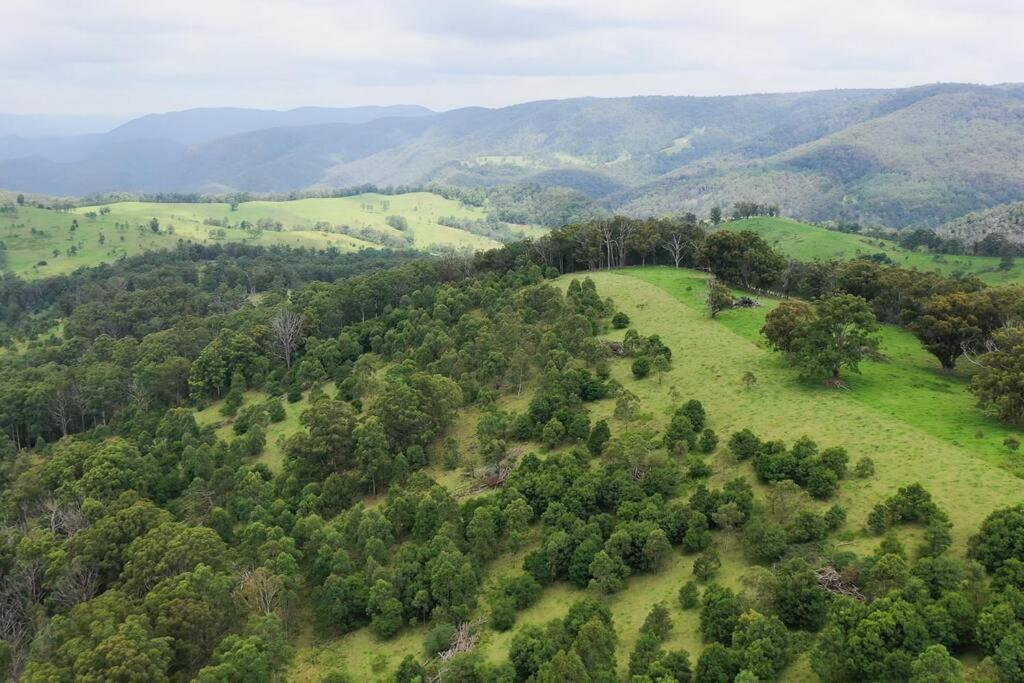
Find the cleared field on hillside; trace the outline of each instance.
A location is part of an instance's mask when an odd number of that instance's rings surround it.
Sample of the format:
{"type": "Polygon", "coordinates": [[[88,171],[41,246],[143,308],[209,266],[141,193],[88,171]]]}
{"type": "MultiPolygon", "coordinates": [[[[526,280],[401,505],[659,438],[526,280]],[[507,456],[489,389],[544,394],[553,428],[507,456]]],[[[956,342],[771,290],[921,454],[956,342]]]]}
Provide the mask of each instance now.
{"type": "MultiPolygon", "coordinates": [[[[5,268],[28,278],[59,274],[137,254],[175,247],[180,240],[207,245],[232,242],[268,246],[277,244],[322,249],[334,247],[344,252],[383,246],[358,232],[364,229],[389,239],[393,243],[427,251],[449,248],[478,250],[499,246],[495,239],[437,223],[445,216],[467,221],[484,220],[487,210],[462,204],[425,191],[397,195],[365,194],[341,198],[243,202],[233,211],[228,203],[179,203],[123,202],[84,207],[65,212],[18,206],[15,213],[0,213],[0,239],[6,251],[5,268]],[[256,227],[261,220],[279,223],[281,229],[245,229],[238,227],[244,221],[256,227]],[[408,227],[403,231],[388,225],[388,217],[402,217],[408,227]],[[149,226],[153,217],[160,223],[156,233],[149,226]],[[99,213],[104,206],[110,213],[99,213]]],[[[533,226],[516,226],[512,229],[525,235],[536,236],[546,231],[533,226]]]]}
{"type": "Polygon", "coordinates": [[[975,275],[989,284],[1007,284],[1024,282],[1024,261],[1020,260],[1008,271],[999,270],[999,257],[962,256],[922,253],[908,250],[892,241],[833,231],[809,225],[788,218],[757,217],[723,223],[720,228],[737,231],[748,230],[758,233],[772,246],[789,257],[804,261],[823,260],[842,260],[882,253],[889,257],[897,266],[925,271],[933,271],[949,274],[975,275]]]}
{"type": "MultiPolygon", "coordinates": [[[[887,363],[865,363],[863,375],[846,375],[850,390],[833,390],[804,380],[777,355],[764,348],[757,335],[764,316],[775,302],[765,301],[764,308],[726,311],[715,321],[703,310],[704,274],[666,267],[590,273],[602,296],[610,296],[643,335],[658,334],[673,351],[672,369],[662,377],[633,378],[627,359],[612,362],[612,376],[639,397],[645,417],[629,424],[615,419],[613,399],[588,404],[594,420],[607,418],[613,434],[645,424],[663,431],[670,408],[694,397],[705,403],[710,425],[725,443],[731,433],[747,426],[764,439],[782,439],[788,444],[806,434],[823,446],[845,446],[854,462],[864,455],[873,458],[878,473],[870,479],[846,478],[835,501],[807,503],[820,511],[837,501],[849,511],[849,520],[833,539],[849,550],[868,555],[881,539],[861,532],[869,510],[901,486],[920,481],[954,522],[955,554],[963,555],[967,539],[991,510],[1024,500],[1022,457],[1008,453],[1000,443],[1007,434],[1020,434],[981,414],[965,390],[965,374],[946,376],[907,332],[885,327],[883,349],[892,359],[887,363]],[[748,369],[758,378],[753,388],[745,389],[740,379],[748,369]]],[[[666,648],[686,648],[694,664],[704,646],[698,631],[698,610],[681,611],[675,595],[692,574],[693,557],[675,551],[660,572],[629,577],[626,590],[604,599],[613,612],[619,638],[618,659],[623,674],[646,613],[660,600],[668,603],[675,626],[666,648]]],[[[407,628],[391,641],[378,641],[366,628],[337,639],[320,639],[308,629],[301,634],[290,680],[315,682],[326,673],[343,669],[358,680],[382,680],[408,653],[421,657],[425,630],[407,628]]],[[[766,571],[747,562],[740,551],[738,539],[718,532],[715,539],[724,564],[715,581],[741,590],[766,571]]],[[[564,615],[570,604],[590,593],[565,584],[546,587],[539,602],[518,614],[517,625],[540,624],[564,615]]],[[[756,482],[751,465],[736,463],[723,444],[708,459],[714,470],[710,484],[716,487],[739,475],[756,482]]],[[[522,558],[540,542],[535,527],[533,541],[517,553],[504,555],[485,567],[485,587],[502,574],[522,572],[522,558]]],[[[486,658],[503,661],[515,631],[500,633],[484,628],[479,648],[486,658]]],[[[476,409],[463,410],[454,429],[466,462],[472,462],[476,409]]],[[[791,665],[781,680],[815,681],[805,655],[791,665]]],[[[454,491],[463,481],[458,473],[431,469],[429,473],[454,491]]],[[[521,410],[529,399],[529,391],[522,396],[502,398],[501,407],[521,410]]],[[[902,527],[897,533],[910,546],[920,537],[920,528],[902,527]]],[[[589,275],[581,273],[557,281],[564,288],[572,278],[589,275]]],[[[686,499],[696,484],[690,483],[679,494],[686,499]]],[[[305,402],[289,407],[289,424],[296,429],[291,413],[305,402]]],[[[608,339],[621,339],[625,331],[609,332],[608,339]]],[[[760,498],[768,489],[755,483],[760,498]]],[[[483,600],[478,613],[487,613],[483,600]]]]}

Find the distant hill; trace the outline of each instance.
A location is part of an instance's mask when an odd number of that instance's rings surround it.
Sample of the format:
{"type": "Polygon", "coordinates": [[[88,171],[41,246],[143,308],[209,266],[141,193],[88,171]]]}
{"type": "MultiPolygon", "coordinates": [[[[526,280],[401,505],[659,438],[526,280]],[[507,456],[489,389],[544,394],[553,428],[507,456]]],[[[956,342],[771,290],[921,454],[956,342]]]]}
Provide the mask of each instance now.
{"type": "Polygon", "coordinates": [[[937,226],[967,213],[1024,198],[1024,85],[939,84],[894,90],[846,90],[719,97],[673,97],[587,98],[533,102],[496,109],[473,107],[431,114],[416,110],[397,117],[366,111],[372,120],[323,123],[320,110],[294,110],[292,123],[263,124],[259,114],[219,110],[146,117],[116,129],[75,156],[52,150],[14,158],[0,150],[0,187],[70,195],[107,191],[284,191],[363,184],[438,184],[481,187],[525,183],[573,188],[597,199],[608,209],[639,215],[681,211],[707,212],[711,207],[748,199],[779,204],[785,214],[807,220],[840,219],[896,226],[937,226]],[[239,126],[264,126],[254,130],[237,132],[239,126]]]}
{"type": "Polygon", "coordinates": [[[413,105],[365,106],[346,108],[305,107],[284,111],[235,108],[200,108],[162,114],[151,114],[128,122],[110,131],[106,136],[111,140],[128,140],[149,139],[170,140],[186,144],[192,144],[257,130],[291,126],[302,126],[332,123],[362,123],[384,117],[423,116],[434,112],[424,107],[413,105]]]}
{"type": "Polygon", "coordinates": [[[1012,203],[997,206],[986,210],[971,213],[942,225],[936,231],[941,235],[949,237],[957,237],[968,243],[978,241],[993,233],[1005,235],[1009,241],[1019,244],[1024,244],[1024,203],[1012,203]]]}
{"type": "MultiPolygon", "coordinates": [[[[45,161],[76,163],[87,159],[91,162],[117,155],[125,143],[146,157],[155,142],[165,147],[164,160],[184,155],[188,146],[257,130],[336,123],[357,124],[388,117],[411,117],[429,115],[433,111],[417,105],[397,105],[393,106],[364,106],[345,108],[305,107],[284,111],[238,108],[201,108],[141,116],[104,132],[100,130],[81,135],[61,134],[62,128],[43,119],[22,121],[25,117],[0,116],[0,159],[18,159],[38,169],[46,169],[45,161]]],[[[105,187],[118,189],[108,181],[105,187]]]]}

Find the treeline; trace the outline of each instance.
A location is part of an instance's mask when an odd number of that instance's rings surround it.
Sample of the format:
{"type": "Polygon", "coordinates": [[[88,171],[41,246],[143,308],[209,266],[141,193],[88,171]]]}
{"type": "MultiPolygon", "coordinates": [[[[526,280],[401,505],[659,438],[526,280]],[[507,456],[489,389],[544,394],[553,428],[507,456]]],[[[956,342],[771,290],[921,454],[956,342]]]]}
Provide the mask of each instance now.
{"type": "Polygon", "coordinates": [[[262,247],[234,243],[206,245],[180,241],[176,249],[123,257],[112,263],[79,269],[70,274],[28,280],[7,272],[0,279],[0,340],[7,344],[16,339],[31,339],[46,332],[60,320],[73,314],[78,307],[91,303],[98,312],[98,325],[108,321],[117,326],[132,325],[131,317],[114,322],[103,311],[113,299],[144,302],[146,290],[183,286],[194,289],[181,302],[182,306],[199,306],[202,311],[207,304],[189,304],[190,300],[201,293],[210,298],[214,310],[228,310],[249,296],[268,291],[284,292],[310,282],[330,282],[370,269],[392,266],[399,262],[422,258],[418,253],[365,250],[355,253],[343,253],[335,249],[320,250],[282,246],[262,247]]]}

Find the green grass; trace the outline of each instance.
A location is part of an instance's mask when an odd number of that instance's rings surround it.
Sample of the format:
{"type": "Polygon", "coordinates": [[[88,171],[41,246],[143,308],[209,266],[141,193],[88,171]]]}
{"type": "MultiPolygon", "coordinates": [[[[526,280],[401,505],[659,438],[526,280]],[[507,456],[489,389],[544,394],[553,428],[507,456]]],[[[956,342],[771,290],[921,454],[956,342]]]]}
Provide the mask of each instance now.
{"type": "MultiPolygon", "coordinates": [[[[978,412],[964,388],[965,374],[946,376],[909,334],[895,328],[884,328],[884,350],[892,357],[889,363],[865,363],[863,376],[848,376],[849,390],[833,390],[800,379],[797,372],[760,344],[758,331],[774,300],[759,308],[728,311],[711,321],[703,310],[704,275],[665,267],[591,273],[602,296],[610,296],[642,334],[658,334],[673,351],[672,369],[661,378],[633,379],[627,358],[612,362],[612,376],[640,397],[644,418],[630,425],[613,418],[614,402],[609,399],[588,405],[594,419],[607,418],[615,434],[648,422],[663,430],[671,407],[690,398],[700,399],[707,408],[710,425],[724,442],[733,431],[749,426],[762,438],[792,440],[806,434],[823,446],[843,445],[854,460],[869,455],[877,464],[874,478],[845,480],[835,501],[810,504],[820,510],[836,501],[848,509],[849,521],[841,532],[847,550],[870,554],[880,539],[860,533],[870,509],[901,486],[920,481],[954,521],[954,552],[963,555],[968,538],[992,509],[1024,501],[1024,483],[1010,472],[1021,458],[1006,453],[999,442],[1012,431],[978,412]],[[739,379],[747,369],[759,378],[753,389],[746,390],[739,379]]],[[[391,641],[379,641],[365,628],[336,639],[317,637],[307,625],[298,638],[296,659],[289,673],[289,680],[314,682],[327,673],[344,668],[355,680],[382,681],[408,653],[423,658],[424,628],[407,628],[391,641]]],[[[612,611],[619,640],[617,655],[623,675],[646,614],[657,601],[668,602],[675,625],[666,647],[687,649],[694,664],[703,648],[698,629],[698,610],[681,611],[675,598],[681,585],[691,578],[693,557],[673,551],[659,572],[631,577],[624,592],[604,599],[612,611]]],[[[538,603],[518,614],[517,625],[542,624],[562,616],[574,601],[593,594],[565,584],[546,587],[538,603]]],[[[738,540],[716,535],[724,566],[715,580],[738,590],[752,584],[765,570],[748,564],[739,551],[738,540]]],[[[486,567],[481,594],[501,575],[521,572],[522,558],[539,543],[539,528],[534,528],[525,548],[501,556],[486,567]]],[[[709,459],[714,471],[710,482],[716,486],[739,475],[756,482],[751,466],[735,462],[722,445],[709,459]]],[[[462,411],[453,430],[466,464],[473,464],[473,435],[479,411],[473,408],[462,411]]],[[[515,630],[499,634],[484,627],[478,651],[491,661],[503,661],[515,630]]],[[[816,681],[804,654],[785,671],[783,681],[816,681]]],[[[428,472],[453,491],[466,482],[461,471],[445,472],[433,467],[428,472]]],[[[501,398],[503,408],[523,409],[531,392],[501,398]]],[[[900,535],[911,548],[921,531],[901,528],[900,535]]],[[[607,337],[621,340],[624,330],[610,332],[607,337]]],[[[216,406],[203,412],[216,422],[216,406]]],[[[756,494],[763,497],[766,487],[755,483],[756,494]]],[[[566,288],[571,276],[557,282],[566,288]]],[[[486,612],[484,599],[478,613],[486,612]]]]}
{"type": "MultiPolygon", "coordinates": [[[[279,473],[283,469],[284,457],[283,445],[286,438],[302,429],[299,419],[302,413],[309,405],[308,391],[300,401],[293,403],[283,400],[286,416],[284,420],[269,424],[266,429],[266,444],[262,452],[253,461],[265,464],[273,473],[279,473]]],[[[196,412],[196,421],[201,426],[213,425],[218,438],[227,441],[237,437],[232,427],[235,418],[223,416],[220,411],[224,400],[218,400],[196,412]]],[[[244,407],[267,400],[269,397],[266,393],[257,391],[247,391],[244,395],[244,407]]],[[[336,390],[333,383],[322,387],[325,394],[333,396],[336,390]]]]}
{"type": "MultiPolygon", "coordinates": [[[[1008,436],[1022,437],[1020,432],[981,412],[967,388],[970,378],[969,366],[963,362],[954,373],[944,372],[933,356],[925,351],[909,331],[885,324],[881,330],[883,353],[889,358],[888,362],[866,362],[861,365],[861,374],[846,373],[844,380],[850,390],[839,392],[851,401],[864,405],[908,424],[988,462],[1024,476],[1024,457],[1009,452],[1001,443],[1008,436]]],[[[631,276],[659,286],[694,310],[702,311],[706,292],[705,275],[691,271],[678,271],[668,268],[648,268],[625,271],[631,276]]],[[[745,340],[765,349],[760,330],[765,316],[779,301],[760,296],[763,308],[730,310],[720,315],[717,322],[745,340]]],[[[769,354],[769,358],[791,375],[792,390],[811,396],[829,396],[835,392],[815,382],[800,381],[796,370],[789,368],[778,354],[769,354]]]]}
{"type": "MultiPolygon", "coordinates": [[[[396,195],[364,194],[341,198],[243,202],[234,212],[227,203],[177,203],[123,202],[79,208],[70,213],[20,206],[15,215],[0,214],[0,238],[6,249],[6,269],[28,278],[68,273],[78,268],[113,261],[122,256],[175,247],[180,240],[204,244],[235,242],[268,246],[280,244],[322,249],[332,247],[347,252],[380,246],[369,241],[338,232],[315,230],[316,223],[325,222],[333,226],[346,225],[353,229],[372,228],[400,238],[402,232],[387,225],[387,216],[403,216],[408,223],[413,247],[427,251],[449,248],[478,250],[499,246],[495,240],[437,223],[440,218],[485,219],[486,209],[468,206],[426,191],[396,195]],[[282,223],[282,231],[265,230],[254,232],[235,227],[225,228],[204,224],[207,219],[225,220],[236,227],[242,220],[255,224],[264,217],[282,223]],[[160,234],[153,233],[148,226],[153,217],[160,222],[160,234]],[[106,215],[97,214],[102,205],[112,210],[106,215]],[[214,230],[224,230],[224,237],[214,236],[214,230]],[[70,230],[73,220],[79,223],[76,231],[70,230]],[[73,245],[78,252],[73,256],[68,253],[73,245]]],[[[534,226],[516,226],[524,235],[537,236],[545,231],[534,226]]]]}
{"type": "Polygon", "coordinates": [[[1018,262],[1008,271],[999,270],[1000,259],[995,257],[942,255],[910,251],[892,241],[833,231],[809,225],[788,218],[756,217],[724,223],[721,228],[732,230],[749,230],[760,234],[769,244],[789,257],[804,261],[857,258],[858,256],[884,253],[899,267],[950,274],[975,275],[989,284],[1007,284],[1024,282],[1024,262],[1018,262]]]}

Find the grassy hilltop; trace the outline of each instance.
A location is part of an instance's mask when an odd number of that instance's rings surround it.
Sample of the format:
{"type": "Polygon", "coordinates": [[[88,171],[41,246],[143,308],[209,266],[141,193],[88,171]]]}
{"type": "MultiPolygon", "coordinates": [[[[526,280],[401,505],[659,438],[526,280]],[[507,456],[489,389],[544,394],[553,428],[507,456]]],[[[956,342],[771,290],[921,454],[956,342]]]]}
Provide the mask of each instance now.
{"type": "Polygon", "coordinates": [[[771,246],[789,257],[804,261],[823,260],[846,260],[862,256],[884,254],[898,267],[950,274],[974,275],[991,285],[1018,283],[1024,281],[1024,262],[1016,263],[1010,270],[1001,270],[999,257],[935,254],[911,251],[892,241],[830,230],[806,224],[789,218],[767,217],[756,217],[722,223],[722,229],[753,231],[762,236],[771,246]]]}
{"type": "MultiPolygon", "coordinates": [[[[406,246],[427,251],[448,248],[477,250],[496,246],[500,243],[491,237],[440,224],[439,219],[452,218],[467,222],[484,221],[487,211],[426,192],[391,195],[370,193],[338,198],[243,202],[234,209],[228,203],[180,203],[124,202],[78,208],[68,213],[31,207],[17,207],[16,212],[0,214],[0,239],[6,247],[7,268],[27,278],[55,275],[149,251],[174,248],[180,240],[203,244],[235,242],[268,246],[279,244],[320,249],[335,248],[344,252],[384,246],[406,246]],[[158,233],[149,227],[153,217],[159,222],[158,233]],[[392,223],[404,226],[399,230],[388,223],[389,216],[392,223]],[[255,228],[238,227],[245,221],[255,228]],[[273,227],[259,229],[260,222],[273,227]]],[[[514,226],[512,231],[537,235],[539,230],[530,226],[514,226]]]]}

